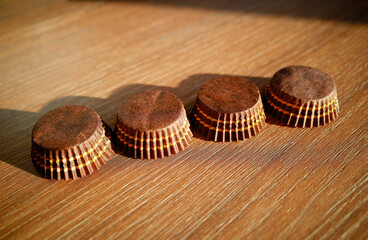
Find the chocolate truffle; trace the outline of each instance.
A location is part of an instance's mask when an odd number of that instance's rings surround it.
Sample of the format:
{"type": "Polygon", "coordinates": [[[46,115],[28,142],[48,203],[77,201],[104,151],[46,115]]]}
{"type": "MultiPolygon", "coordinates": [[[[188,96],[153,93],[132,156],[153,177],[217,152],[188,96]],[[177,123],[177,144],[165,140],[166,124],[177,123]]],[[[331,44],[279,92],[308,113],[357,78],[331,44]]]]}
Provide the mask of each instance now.
{"type": "Polygon", "coordinates": [[[250,81],[240,77],[235,77],[227,76],[213,79],[205,83],[199,90],[197,100],[191,115],[191,121],[192,129],[208,140],[218,141],[222,142],[229,141],[237,141],[247,139],[260,133],[265,124],[265,117],[260,93],[256,85],[250,81]]]}
{"type": "Polygon", "coordinates": [[[281,69],[275,73],[271,80],[266,86],[264,90],[265,107],[269,110],[272,115],[279,119],[287,125],[295,127],[318,127],[326,124],[337,118],[339,111],[336,88],[334,81],[330,76],[318,69],[304,66],[290,66],[281,69]]]}
{"type": "Polygon", "coordinates": [[[134,95],[124,101],[118,111],[115,129],[115,133],[117,138],[117,144],[124,154],[131,157],[143,159],[154,159],[161,158],[175,154],[183,150],[188,145],[191,140],[192,134],[189,127],[189,123],[186,116],[186,112],[182,103],[178,97],[168,92],[160,90],[155,90],[135,95],[134,95]]]}
{"type": "Polygon", "coordinates": [[[113,154],[110,141],[108,136],[111,136],[111,129],[103,122],[98,114],[90,108],[85,106],[70,105],[57,108],[47,113],[37,121],[33,128],[32,135],[32,161],[43,177],[56,180],[64,179],[66,180],[80,178],[90,174],[97,170],[109,160],[113,154]]]}

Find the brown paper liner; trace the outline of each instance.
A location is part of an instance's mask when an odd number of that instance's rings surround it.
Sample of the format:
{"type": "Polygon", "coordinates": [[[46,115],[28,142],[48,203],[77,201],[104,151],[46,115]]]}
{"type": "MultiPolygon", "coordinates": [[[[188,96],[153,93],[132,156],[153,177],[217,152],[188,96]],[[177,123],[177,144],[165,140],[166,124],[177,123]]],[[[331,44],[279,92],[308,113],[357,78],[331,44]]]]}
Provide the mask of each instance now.
{"type": "Polygon", "coordinates": [[[279,119],[287,125],[295,127],[319,127],[331,122],[336,119],[339,113],[339,108],[336,90],[333,91],[330,95],[325,98],[317,100],[312,100],[305,103],[302,102],[298,99],[280,91],[276,87],[272,87],[268,82],[263,90],[263,94],[265,107],[270,113],[270,114],[279,119]]]}
{"type": "Polygon", "coordinates": [[[200,134],[208,140],[223,142],[240,141],[255,136],[261,132],[265,125],[265,116],[261,99],[260,96],[257,102],[252,108],[245,111],[236,113],[219,113],[212,110],[207,107],[197,99],[196,104],[193,109],[190,117],[192,129],[200,134]]]}
{"type": "Polygon", "coordinates": [[[32,142],[32,160],[36,168],[44,178],[60,180],[62,179],[66,180],[80,178],[90,174],[97,170],[107,162],[112,156],[114,152],[111,147],[111,142],[107,136],[111,136],[111,129],[106,124],[101,122],[101,124],[90,138],[84,142],[78,145],[68,149],[56,150],[51,150],[43,148],[32,142]]]}
{"type": "Polygon", "coordinates": [[[136,130],[129,127],[117,119],[115,128],[116,144],[122,151],[124,155],[135,158],[142,159],[153,159],[162,158],[166,156],[170,156],[184,150],[189,145],[192,135],[186,116],[182,116],[173,124],[163,129],[158,130],[142,131],[136,130]]]}

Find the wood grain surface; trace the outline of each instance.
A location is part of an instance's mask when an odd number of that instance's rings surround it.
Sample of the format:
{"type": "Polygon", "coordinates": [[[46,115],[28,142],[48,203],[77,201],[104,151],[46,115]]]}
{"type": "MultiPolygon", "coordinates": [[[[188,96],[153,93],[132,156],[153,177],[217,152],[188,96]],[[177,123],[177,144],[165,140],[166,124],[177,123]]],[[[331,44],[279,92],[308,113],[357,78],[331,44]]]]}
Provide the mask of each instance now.
{"type": "Polygon", "coordinates": [[[329,239],[368,239],[368,230],[368,7],[366,1],[305,1],[228,1],[224,0],[204,1],[163,1],[134,1],[0,0],[0,198],[0,239],[90,239],[329,239]],[[123,99],[132,94],[153,89],[165,89],[177,95],[184,103],[189,112],[193,106],[198,89],[206,81],[218,75],[250,76],[260,89],[279,68],[295,64],[306,65],[319,68],[328,73],[336,82],[341,112],[337,120],[323,127],[310,129],[282,127],[278,121],[267,115],[267,126],[261,134],[251,139],[236,143],[215,143],[195,138],[187,149],[177,155],[157,160],[136,160],[118,154],[97,172],[77,181],[51,181],[40,177],[32,164],[30,156],[31,130],[37,119],[53,108],[69,104],[81,104],[93,107],[110,126],[114,125],[117,110],[123,99]]]}

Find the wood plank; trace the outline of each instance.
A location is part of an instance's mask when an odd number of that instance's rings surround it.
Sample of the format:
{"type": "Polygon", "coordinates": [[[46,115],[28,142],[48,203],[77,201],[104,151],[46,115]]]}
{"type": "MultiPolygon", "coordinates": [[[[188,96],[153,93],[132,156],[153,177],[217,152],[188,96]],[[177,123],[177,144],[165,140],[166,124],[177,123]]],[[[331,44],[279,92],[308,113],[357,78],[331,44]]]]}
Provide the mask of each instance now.
{"type": "Polygon", "coordinates": [[[45,1],[3,0],[0,6],[0,239],[106,238],[155,239],[338,239],[366,239],[368,235],[368,83],[368,28],[365,1],[353,1],[350,5],[343,1],[232,1],[217,0],[209,2],[187,1],[45,1]],[[68,104],[80,104],[93,107],[112,128],[115,122],[116,112],[123,99],[132,94],[153,89],[164,89],[176,94],[183,102],[188,112],[192,109],[199,87],[206,81],[220,75],[233,75],[250,77],[260,89],[280,67],[299,64],[320,68],[332,76],[336,82],[341,112],[339,118],[327,126],[310,129],[282,127],[275,118],[267,116],[267,126],[261,134],[251,139],[236,143],[214,143],[195,137],[188,148],[177,155],[158,160],[138,160],[117,155],[96,173],[75,181],[51,181],[40,178],[30,159],[30,136],[32,128],[37,119],[51,109],[68,104]]]}

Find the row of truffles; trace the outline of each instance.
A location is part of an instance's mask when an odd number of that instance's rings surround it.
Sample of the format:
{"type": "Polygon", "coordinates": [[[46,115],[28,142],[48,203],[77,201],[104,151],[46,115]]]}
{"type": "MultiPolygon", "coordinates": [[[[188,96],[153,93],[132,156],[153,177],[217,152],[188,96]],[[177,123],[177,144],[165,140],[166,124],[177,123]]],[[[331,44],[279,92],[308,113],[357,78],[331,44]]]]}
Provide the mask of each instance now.
{"type": "Polygon", "coordinates": [[[240,77],[224,77],[216,78],[205,83],[199,90],[197,100],[190,116],[190,125],[183,104],[178,97],[166,91],[156,90],[134,95],[124,101],[118,111],[114,132],[109,128],[95,111],[89,107],[74,105],[60,107],[49,112],[39,119],[32,130],[32,160],[35,166],[42,176],[49,179],[74,179],[83,177],[92,173],[105,164],[114,154],[112,144],[126,156],[142,159],[156,159],[172,155],[184,150],[189,144],[192,138],[191,129],[207,140],[222,142],[238,141],[250,138],[259,134],[266,125],[263,104],[271,115],[279,119],[286,125],[294,127],[317,127],[327,124],[337,117],[339,110],[335,83],[327,74],[317,69],[303,66],[290,66],[277,71],[262,92],[263,102],[259,90],[255,84],[248,80],[240,77]]]}

